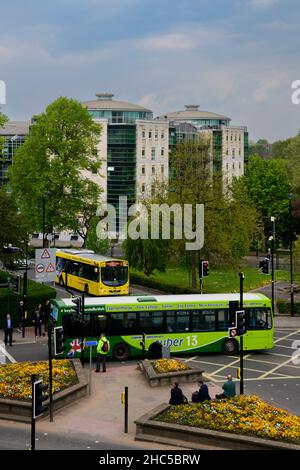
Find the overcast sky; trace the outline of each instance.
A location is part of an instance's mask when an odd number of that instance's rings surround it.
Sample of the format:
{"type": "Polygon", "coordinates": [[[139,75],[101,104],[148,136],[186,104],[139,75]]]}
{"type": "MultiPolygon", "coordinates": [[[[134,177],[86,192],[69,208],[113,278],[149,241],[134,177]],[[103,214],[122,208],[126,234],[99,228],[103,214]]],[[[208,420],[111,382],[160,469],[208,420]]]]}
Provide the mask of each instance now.
{"type": "Polygon", "coordinates": [[[0,0],[0,79],[7,83],[7,102],[1,110],[13,120],[29,119],[32,115],[43,111],[47,104],[62,95],[82,100],[93,99],[96,92],[113,92],[115,98],[140,104],[152,109],[155,115],[183,109],[185,104],[199,104],[201,108],[230,116],[233,124],[249,126],[250,139],[267,138],[272,141],[295,135],[300,128],[300,107],[291,103],[291,82],[300,78],[300,42],[299,38],[300,0],[79,0],[0,0]]]}

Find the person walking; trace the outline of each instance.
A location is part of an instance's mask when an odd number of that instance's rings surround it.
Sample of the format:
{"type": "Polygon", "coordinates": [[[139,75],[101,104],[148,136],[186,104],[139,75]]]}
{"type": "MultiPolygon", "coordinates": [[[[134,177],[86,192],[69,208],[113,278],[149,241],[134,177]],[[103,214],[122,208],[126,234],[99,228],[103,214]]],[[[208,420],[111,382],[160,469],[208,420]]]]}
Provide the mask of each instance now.
{"type": "Polygon", "coordinates": [[[47,299],[44,306],[43,311],[43,317],[45,332],[46,333],[50,317],[51,310],[51,306],[50,301],[51,300],[47,299]]]}
{"type": "Polygon", "coordinates": [[[179,384],[176,382],[174,382],[174,386],[171,390],[171,396],[169,402],[169,404],[174,405],[180,405],[184,403],[187,403],[187,400],[182,391],[179,387],[179,384]]]}
{"type": "Polygon", "coordinates": [[[235,384],[232,379],[232,376],[230,375],[227,376],[227,381],[223,384],[222,389],[223,389],[223,393],[218,395],[217,393],[216,398],[216,399],[220,399],[229,398],[235,397],[236,393],[236,389],[235,384]]]}
{"type": "Polygon", "coordinates": [[[39,332],[39,337],[41,337],[41,331],[42,319],[41,304],[38,304],[35,309],[34,317],[33,318],[33,322],[35,330],[35,334],[36,340],[39,332]]]}
{"type": "Polygon", "coordinates": [[[101,333],[97,348],[97,363],[95,372],[99,373],[100,372],[101,364],[102,362],[102,373],[106,372],[106,361],[107,355],[110,349],[110,344],[104,333],[101,333]]]}
{"type": "Polygon", "coordinates": [[[4,339],[5,345],[6,347],[9,340],[9,345],[12,346],[13,327],[13,322],[10,314],[7,314],[4,320],[4,332],[5,336],[4,339]]]}

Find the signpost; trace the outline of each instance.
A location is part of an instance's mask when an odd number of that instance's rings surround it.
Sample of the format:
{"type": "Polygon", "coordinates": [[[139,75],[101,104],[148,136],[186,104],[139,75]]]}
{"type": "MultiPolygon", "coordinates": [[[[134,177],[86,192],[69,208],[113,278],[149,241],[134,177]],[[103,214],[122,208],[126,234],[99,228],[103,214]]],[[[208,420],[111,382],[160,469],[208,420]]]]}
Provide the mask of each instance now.
{"type": "Polygon", "coordinates": [[[42,283],[47,282],[54,282],[56,277],[56,248],[45,248],[41,249],[35,249],[35,280],[42,283]]]}
{"type": "Polygon", "coordinates": [[[90,361],[89,378],[89,395],[91,395],[91,391],[92,375],[92,347],[96,347],[98,343],[95,339],[94,341],[86,341],[85,343],[86,347],[89,347],[90,349],[90,361]]]}

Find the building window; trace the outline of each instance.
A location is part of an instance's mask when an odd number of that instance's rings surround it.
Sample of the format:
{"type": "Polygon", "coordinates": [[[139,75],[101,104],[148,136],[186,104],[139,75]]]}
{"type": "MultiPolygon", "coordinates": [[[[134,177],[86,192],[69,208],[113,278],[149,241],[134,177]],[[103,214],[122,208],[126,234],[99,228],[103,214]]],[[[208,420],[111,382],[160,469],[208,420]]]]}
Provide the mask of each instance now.
{"type": "Polygon", "coordinates": [[[154,160],[155,160],[156,152],[156,151],[155,147],[152,147],[151,152],[151,159],[154,160]]]}
{"type": "Polygon", "coordinates": [[[164,132],[162,132],[161,135],[161,139],[164,139],[164,132]]]}
{"type": "Polygon", "coordinates": [[[231,134],[230,139],[232,142],[233,140],[233,136],[231,134]]]}
{"type": "Polygon", "coordinates": [[[164,156],[164,148],[161,148],[161,156],[164,156]]]}
{"type": "Polygon", "coordinates": [[[229,153],[228,148],[226,151],[226,155],[230,154],[229,153]]]}
{"type": "Polygon", "coordinates": [[[142,166],[142,175],[145,175],[145,166],[142,166]]]}
{"type": "Polygon", "coordinates": [[[145,138],[145,131],[143,129],[142,134],[142,138],[145,138]]]}
{"type": "Polygon", "coordinates": [[[235,156],[235,149],[232,149],[232,155],[234,159],[235,156]]]}
{"type": "Polygon", "coordinates": [[[241,169],[241,163],[239,163],[239,169],[241,169]]]}
{"type": "Polygon", "coordinates": [[[158,139],[158,132],[156,130],[155,135],[155,139],[158,139]]]}
{"type": "Polygon", "coordinates": [[[145,157],[145,148],[142,148],[142,157],[145,157]]]}
{"type": "Polygon", "coordinates": [[[228,170],[228,162],[226,165],[226,170],[228,170]]]}
{"type": "Polygon", "coordinates": [[[226,135],[226,141],[230,140],[229,139],[229,137],[227,133],[226,135]]]}
{"type": "Polygon", "coordinates": [[[145,191],[145,184],[142,184],[141,189],[142,193],[146,192],[145,191]]]}
{"type": "Polygon", "coordinates": [[[150,140],[152,137],[152,131],[149,131],[148,136],[150,140]]]}
{"type": "Polygon", "coordinates": [[[232,167],[233,171],[235,168],[235,164],[233,162],[232,167]]]}
{"type": "Polygon", "coordinates": [[[152,174],[153,176],[156,172],[155,166],[152,166],[152,174]]]}
{"type": "Polygon", "coordinates": [[[164,175],[164,165],[162,165],[161,168],[161,174],[164,175]]]}
{"type": "Polygon", "coordinates": [[[241,141],[241,135],[239,135],[239,141],[241,141]]]}

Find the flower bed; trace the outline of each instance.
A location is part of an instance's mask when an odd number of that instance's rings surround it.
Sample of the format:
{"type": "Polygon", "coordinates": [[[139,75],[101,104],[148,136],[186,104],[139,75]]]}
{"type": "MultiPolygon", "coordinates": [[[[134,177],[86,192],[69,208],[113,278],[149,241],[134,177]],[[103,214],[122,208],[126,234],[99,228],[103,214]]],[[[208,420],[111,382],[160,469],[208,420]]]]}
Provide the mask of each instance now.
{"type": "Polygon", "coordinates": [[[157,373],[165,373],[181,371],[189,370],[190,369],[187,365],[182,362],[178,360],[172,359],[161,359],[154,361],[152,364],[154,368],[157,373]]]}
{"type": "Polygon", "coordinates": [[[286,442],[290,442],[300,444],[300,417],[294,416],[283,410],[267,404],[259,398],[255,396],[240,396],[227,400],[223,400],[207,402],[200,404],[192,404],[176,406],[172,406],[166,411],[158,415],[155,419],[160,421],[199,428],[207,428],[218,431],[224,431],[256,437],[271,439],[286,442]]]}
{"type": "MultiPolygon", "coordinates": [[[[45,384],[49,385],[49,372],[48,361],[43,361],[39,362],[27,362],[2,365],[0,367],[0,398],[13,399],[27,401],[31,400],[32,387],[31,380],[31,375],[36,373],[37,379],[42,379],[45,384]]],[[[66,359],[66,360],[52,360],[53,380],[53,390],[54,394],[78,383],[77,375],[72,362],[66,359]]],[[[47,396],[47,389],[45,392],[45,396],[47,396]]]]}

